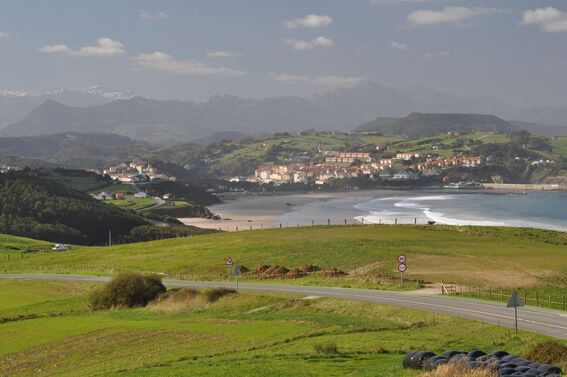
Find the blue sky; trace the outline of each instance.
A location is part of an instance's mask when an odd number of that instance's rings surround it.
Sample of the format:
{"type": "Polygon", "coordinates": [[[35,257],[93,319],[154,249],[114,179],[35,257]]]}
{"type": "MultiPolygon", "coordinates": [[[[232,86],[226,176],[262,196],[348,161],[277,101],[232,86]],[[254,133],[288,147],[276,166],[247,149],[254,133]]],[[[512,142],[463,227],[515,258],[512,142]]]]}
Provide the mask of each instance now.
{"type": "Polygon", "coordinates": [[[249,97],[288,95],[307,95],[354,84],[364,78],[388,85],[419,84],[462,96],[487,95],[515,105],[567,105],[567,0],[178,0],[106,0],[88,1],[66,0],[2,0],[0,11],[0,87],[33,91],[41,91],[67,87],[79,88],[97,84],[114,89],[129,89],[138,94],[154,98],[204,100],[215,94],[232,94],[249,97]]]}

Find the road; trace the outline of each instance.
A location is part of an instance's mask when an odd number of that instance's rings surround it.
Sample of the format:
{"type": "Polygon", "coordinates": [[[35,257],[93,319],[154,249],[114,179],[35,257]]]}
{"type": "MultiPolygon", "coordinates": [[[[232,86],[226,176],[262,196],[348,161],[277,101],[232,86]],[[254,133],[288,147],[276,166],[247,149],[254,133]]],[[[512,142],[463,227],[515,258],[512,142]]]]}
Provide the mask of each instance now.
{"type": "MultiPolygon", "coordinates": [[[[416,293],[379,291],[375,290],[326,287],[263,284],[247,283],[239,283],[239,289],[248,290],[277,292],[310,296],[327,297],[377,303],[450,315],[513,328],[514,324],[514,310],[502,304],[451,298],[416,293]]],[[[535,308],[518,308],[518,316],[520,329],[560,338],[567,339],[567,313],[543,310],[535,308]]],[[[94,282],[104,282],[109,281],[110,277],[78,275],[36,274],[0,274],[0,278],[94,282]]],[[[211,282],[172,280],[163,280],[167,286],[193,287],[200,288],[227,287],[234,288],[235,284],[224,282],[211,282]]]]}

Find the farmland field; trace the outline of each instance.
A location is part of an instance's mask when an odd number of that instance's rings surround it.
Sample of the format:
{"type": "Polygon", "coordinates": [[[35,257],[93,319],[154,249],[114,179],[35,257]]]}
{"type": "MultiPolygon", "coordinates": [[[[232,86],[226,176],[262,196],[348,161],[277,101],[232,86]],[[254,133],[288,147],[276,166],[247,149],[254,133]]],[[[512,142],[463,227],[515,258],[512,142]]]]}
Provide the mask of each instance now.
{"type": "Polygon", "coordinates": [[[75,376],[78,370],[84,375],[125,376],[251,376],[372,376],[391,377],[418,376],[417,372],[401,370],[401,362],[406,352],[417,349],[430,349],[438,353],[448,348],[465,349],[479,348],[488,351],[499,349],[520,353],[547,338],[524,332],[512,336],[508,329],[467,320],[381,305],[324,298],[305,299],[298,296],[249,292],[226,296],[215,302],[209,302],[199,297],[173,302],[167,301],[152,303],[146,308],[91,311],[87,305],[92,285],[80,283],[0,280],[0,333],[0,371],[11,376],[75,376]],[[17,313],[25,313],[27,318],[19,318],[17,313]],[[14,290],[21,293],[16,300],[14,290]]]}
{"type": "Polygon", "coordinates": [[[298,284],[338,285],[346,287],[393,288],[392,279],[396,278],[396,256],[403,252],[409,257],[407,279],[415,287],[416,281],[438,283],[442,281],[491,288],[540,288],[564,294],[567,283],[567,234],[553,231],[517,228],[387,225],[363,226],[323,226],[261,230],[230,233],[221,233],[107,247],[73,247],[69,252],[59,253],[42,251],[24,252],[30,248],[48,244],[30,240],[14,248],[15,238],[8,237],[4,243],[0,236],[0,271],[11,273],[20,272],[33,272],[109,274],[117,270],[136,270],[159,272],[171,276],[192,279],[223,280],[226,276],[225,258],[229,256],[238,264],[252,269],[261,265],[280,265],[290,269],[310,264],[326,269],[335,267],[349,273],[341,278],[324,279],[309,277],[289,281],[298,284]]]}

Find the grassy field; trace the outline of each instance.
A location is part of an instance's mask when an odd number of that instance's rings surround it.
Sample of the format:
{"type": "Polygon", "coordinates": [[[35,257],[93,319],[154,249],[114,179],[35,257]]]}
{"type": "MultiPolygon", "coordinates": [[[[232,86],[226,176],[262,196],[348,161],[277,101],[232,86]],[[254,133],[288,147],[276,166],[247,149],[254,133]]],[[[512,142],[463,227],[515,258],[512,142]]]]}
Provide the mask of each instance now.
{"type": "Polygon", "coordinates": [[[126,199],[119,199],[104,201],[105,204],[109,204],[118,206],[125,209],[129,209],[137,211],[150,207],[156,204],[156,201],[152,198],[141,198],[139,199],[128,200],[126,199]]]}
{"type": "Polygon", "coordinates": [[[397,255],[404,252],[409,258],[406,280],[415,288],[415,281],[437,283],[442,281],[489,288],[547,288],[563,293],[567,285],[567,233],[531,229],[511,228],[387,225],[367,226],[326,226],[248,231],[236,233],[221,233],[192,237],[106,247],[75,247],[67,252],[52,252],[20,253],[28,246],[23,243],[17,251],[9,247],[11,241],[5,244],[0,241],[0,271],[15,272],[108,273],[114,270],[139,270],[165,273],[172,276],[183,275],[190,279],[223,279],[227,271],[223,261],[230,255],[235,263],[252,269],[260,265],[279,265],[291,268],[312,264],[325,268],[337,267],[350,274],[341,278],[305,278],[289,281],[295,283],[349,286],[354,287],[389,288],[396,277],[397,255]]]}
{"type": "Polygon", "coordinates": [[[478,348],[488,351],[503,349],[516,353],[523,352],[546,337],[523,332],[516,336],[507,329],[467,320],[380,305],[323,298],[307,300],[296,296],[248,292],[224,297],[213,303],[206,302],[201,294],[195,298],[154,303],[142,309],[117,309],[94,312],[87,308],[87,298],[92,286],[80,283],[0,280],[0,333],[0,369],[3,375],[18,376],[76,376],[79,370],[81,375],[130,376],[359,376],[404,377],[418,376],[417,372],[402,370],[401,362],[406,352],[417,349],[428,349],[439,352],[449,349],[469,349],[478,348]],[[18,317],[18,313],[27,313],[27,319],[18,317]]]}

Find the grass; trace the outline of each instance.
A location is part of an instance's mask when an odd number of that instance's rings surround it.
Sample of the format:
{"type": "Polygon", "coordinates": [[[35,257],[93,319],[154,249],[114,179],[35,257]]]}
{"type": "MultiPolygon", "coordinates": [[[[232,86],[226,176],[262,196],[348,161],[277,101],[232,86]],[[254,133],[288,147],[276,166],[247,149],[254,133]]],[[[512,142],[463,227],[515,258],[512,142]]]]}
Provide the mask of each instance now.
{"type": "Polygon", "coordinates": [[[124,209],[129,209],[137,211],[153,206],[156,204],[155,200],[152,198],[142,198],[138,199],[129,200],[125,199],[108,200],[103,203],[115,205],[124,209]]]}
{"type": "Polygon", "coordinates": [[[401,362],[407,352],[418,349],[429,349],[438,353],[448,349],[481,349],[488,351],[503,349],[519,354],[550,338],[520,331],[519,336],[512,336],[508,329],[457,318],[375,304],[323,298],[307,300],[291,295],[248,292],[225,296],[212,303],[198,298],[205,295],[173,290],[170,297],[178,296],[196,304],[173,307],[165,300],[144,308],[111,310],[94,312],[87,309],[88,285],[78,285],[66,293],[73,303],[61,311],[56,304],[66,297],[51,293],[67,291],[69,282],[36,282],[0,280],[0,311],[9,305],[14,309],[23,308],[34,314],[33,305],[43,298],[44,307],[36,312],[37,318],[0,323],[0,371],[11,376],[75,376],[79,370],[81,375],[130,376],[227,376],[353,376],[416,377],[420,372],[401,369],[401,362]],[[13,300],[7,295],[16,285],[24,294],[17,304],[6,304],[13,300]],[[51,306],[54,315],[47,315],[44,309],[51,306]]]}
{"type": "Polygon", "coordinates": [[[336,278],[310,277],[284,281],[292,283],[384,288],[394,288],[396,278],[397,256],[404,252],[409,258],[406,279],[413,288],[416,280],[431,282],[452,281],[460,284],[490,288],[541,288],[559,290],[567,288],[567,233],[530,229],[512,228],[390,225],[363,226],[324,226],[260,230],[235,233],[222,233],[109,247],[75,247],[70,251],[61,253],[45,252],[21,254],[0,245],[0,272],[35,272],[107,274],[114,270],[139,270],[165,273],[171,276],[184,275],[188,278],[221,279],[226,277],[225,257],[231,256],[235,263],[252,269],[262,264],[281,265],[290,268],[311,264],[325,268],[336,267],[350,273],[346,277],[336,278]]]}
{"type": "Polygon", "coordinates": [[[290,268],[311,264],[324,268],[336,267],[348,272],[349,276],[338,279],[323,279],[312,277],[296,280],[296,282],[308,281],[316,284],[319,279],[326,285],[336,282],[340,285],[366,281],[370,286],[382,276],[396,277],[396,257],[404,252],[409,258],[406,280],[411,281],[419,280],[432,282],[449,281],[483,287],[522,288],[550,286],[567,287],[567,234],[543,230],[507,228],[392,225],[374,225],[370,226],[313,227],[261,230],[233,233],[222,233],[109,247],[76,247],[65,253],[44,252],[24,254],[23,258],[13,250],[0,247],[0,270],[8,272],[35,272],[100,273],[112,269],[153,271],[174,275],[187,275],[191,278],[221,279],[226,273],[225,258],[229,256],[238,264],[252,269],[262,264],[281,265],[290,268]]]}

